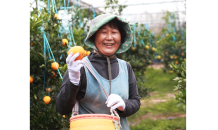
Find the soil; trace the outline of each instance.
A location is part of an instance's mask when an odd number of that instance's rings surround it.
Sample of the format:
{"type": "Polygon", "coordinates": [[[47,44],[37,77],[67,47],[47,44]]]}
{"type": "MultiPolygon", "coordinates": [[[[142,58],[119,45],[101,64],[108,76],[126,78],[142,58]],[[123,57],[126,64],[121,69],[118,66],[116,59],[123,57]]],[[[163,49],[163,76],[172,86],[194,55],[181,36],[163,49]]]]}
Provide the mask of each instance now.
{"type": "Polygon", "coordinates": [[[153,63],[153,65],[149,65],[148,68],[160,69],[164,68],[164,64],[158,63],[153,63]]]}
{"type": "MultiPolygon", "coordinates": [[[[146,118],[153,119],[153,120],[162,119],[167,119],[169,120],[180,117],[186,117],[186,114],[181,114],[175,113],[165,114],[153,115],[153,113],[148,113],[144,115],[139,118],[140,119],[135,122],[129,122],[129,125],[135,125],[139,124],[140,120],[142,120],[146,118]]],[[[167,99],[153,98],[146,103],[147,105],[148,103],[150,107],[153,104],[164,102],[167,102],[170,98],[175,97],[175,95],[171,93],[167,93],[166,95],[167,99]]],[[[157,93],[156,91],[152,92],[149,93],[151,96],[157,93]]],[[[145,103],[142,99],[141,104],[143,107],[145,104],[145,103]]]]}

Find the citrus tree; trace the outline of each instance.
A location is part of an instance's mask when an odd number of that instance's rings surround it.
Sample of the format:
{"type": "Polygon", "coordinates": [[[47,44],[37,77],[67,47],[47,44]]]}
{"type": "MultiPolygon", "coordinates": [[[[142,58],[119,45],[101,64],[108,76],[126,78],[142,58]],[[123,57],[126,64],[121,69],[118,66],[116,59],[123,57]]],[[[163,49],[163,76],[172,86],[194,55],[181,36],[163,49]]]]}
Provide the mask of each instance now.
{"type": "Polygon", "coordinates": [[[168,72],[173,73],[173,71],[170,67],[170,63],[172,63],[172,62],[178,65],[182,63],[183,60],[186,56],[186,33],[185,29],[178,29],[178,27],[176,25],[175,14],[168,12],[166,12],[166,16],[162,18],[165,20],[167,26],[163,27],[162,30],[161,35],[160,35],[155,38],[156,44],[158,50],[157,53],[161,54],[162,60],[163,58],[164,67],[163,71],[165,72],[170,71],[168,72]]]}
{"type": "Polygon", "coordinates": [[[181,66],[171,63],[171,67],[173,70],[181,75],[181,77],[177,77],[173,80],[176,81],[178,83],[177,86],[176,85],[174,91],[178,91],[175,95],[175,99],[178,100],[178,106],[182,105],[185,111],[186,107],[186,59],[184,59],[180,65],[181,66]]]}
{"type": "Polygon", "coordinates": [[[81,27],[76,29],[77,26],[74,27],[73,33],[66,32],[62,31],[62,23],[58,15],[47,8],[41,8],[41,12],[37,8],[33,8],[33,11],[30,12],[30,129],[57,129],[65,127],[65,128],[69,127],[69,122],[70,114],[64,115],[60,115],[56,110],[55,99],[60,89],[62,82],[62,77],[67,69],[66,61],[67,53],[70,47],[75,45],[69,46],[69,41],[74,40],[75,44],[83,46],[84,32],[81,27]]]}

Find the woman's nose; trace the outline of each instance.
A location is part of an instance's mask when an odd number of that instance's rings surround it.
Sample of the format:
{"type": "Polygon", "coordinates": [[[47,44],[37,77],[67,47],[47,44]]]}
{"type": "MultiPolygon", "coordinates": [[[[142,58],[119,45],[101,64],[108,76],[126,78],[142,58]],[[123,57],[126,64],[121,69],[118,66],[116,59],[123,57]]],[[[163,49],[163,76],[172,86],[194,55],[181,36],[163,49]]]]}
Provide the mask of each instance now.
{"type": "Polygon", "coordinates": [[[109,32],[107,35],[106,39],[108,40],[112,40],[113,39],[112,35],[113,34],[109,32]]]}

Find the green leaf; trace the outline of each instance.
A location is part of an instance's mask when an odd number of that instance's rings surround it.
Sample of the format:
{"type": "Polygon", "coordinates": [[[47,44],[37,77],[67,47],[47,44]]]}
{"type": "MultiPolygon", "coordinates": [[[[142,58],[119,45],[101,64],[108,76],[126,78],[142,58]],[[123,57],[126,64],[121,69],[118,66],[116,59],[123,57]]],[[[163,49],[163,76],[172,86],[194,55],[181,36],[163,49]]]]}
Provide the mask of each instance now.
{"type": "Polygon", "coordinates": [[[181,66],[181,70],[185,71],[183,72],[186,73],[186,70],[182,67],[181,66]]]}
{"type": "Polygon", "coordinates": [[[54,59],[50,59],[52,60],[49,60],[46,62],[50,63],[54,62],[54,59]]]}
{"type": "Polygon", "coordinates": [[[40,53],[37,53],[45,60],[46,60],[44,56],[40,53]]]}
{"type": "Polygon", "coordinates": [[[187,67],[187,59],[184,59],[185,67],[187,67]]]}
{"type": "Polygon", "coordinates": [[[44,68],[45,66],[43,63],[40,67],[40,68],[44,68]]]}
{"type": "Polygon", "coordinates": [[[172,62],[171,65],[173,69],[177,69],[177,68],[172,62]]]}

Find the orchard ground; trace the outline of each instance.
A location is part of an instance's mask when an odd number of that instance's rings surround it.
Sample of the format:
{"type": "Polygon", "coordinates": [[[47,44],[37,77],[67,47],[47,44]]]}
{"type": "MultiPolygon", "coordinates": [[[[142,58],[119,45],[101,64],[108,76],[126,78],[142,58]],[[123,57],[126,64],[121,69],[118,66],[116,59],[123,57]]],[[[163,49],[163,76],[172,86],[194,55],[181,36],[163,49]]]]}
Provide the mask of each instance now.
{"type": "Polygon", "coordinates": [[[152,130],[159,129],[166,130],[170,129],[175,130],[185,130],[186,128],[186,112],[181,106],[177,106],[177,100],[174,99],[176,91],[173,91],[174,87],[177,83],[172,80],[177,76],[174,72],[173,74],[163,72],[162,69],[164,65],[159,63],[155,63],[155,64],[148,66],[145,77],[146,81],[145,86],[153,88],[153,91],[149,93],[151,97],[147,98],[142,98],[141,101],[141,106],[138,112],[128,118],[128,120],[131,130],[152,130]]]}

